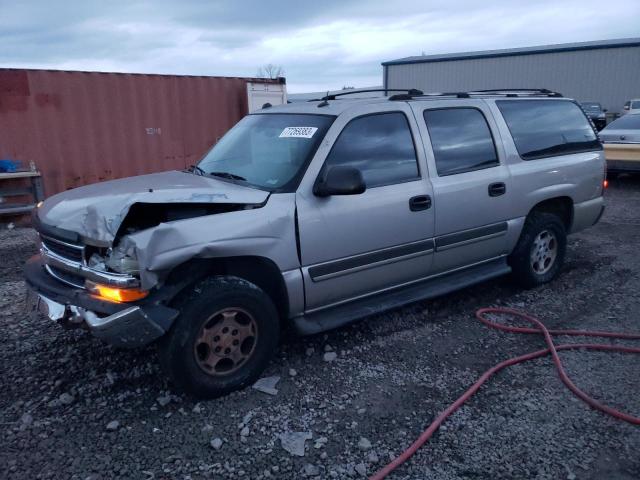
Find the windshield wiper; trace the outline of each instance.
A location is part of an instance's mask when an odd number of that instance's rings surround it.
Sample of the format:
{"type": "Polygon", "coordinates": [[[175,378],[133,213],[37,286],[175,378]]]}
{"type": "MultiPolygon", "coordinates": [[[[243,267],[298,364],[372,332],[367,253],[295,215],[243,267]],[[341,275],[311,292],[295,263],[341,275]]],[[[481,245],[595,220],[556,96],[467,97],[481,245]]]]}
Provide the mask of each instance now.
{"type": "Polygon", "coordinates": [[[203,169],[196,165],[191,165],[190,167],[189,165],[188,171],[194,174],[202,176],[206,174],[206,173],[203,169]]]}
{"type": "Polygon", "coordinates": [[[247,181],[244,177],[228,172],[223,172],[217,171],[219,172],[209,172],[209,175],[224,178],[243,181],[247,181]]]}

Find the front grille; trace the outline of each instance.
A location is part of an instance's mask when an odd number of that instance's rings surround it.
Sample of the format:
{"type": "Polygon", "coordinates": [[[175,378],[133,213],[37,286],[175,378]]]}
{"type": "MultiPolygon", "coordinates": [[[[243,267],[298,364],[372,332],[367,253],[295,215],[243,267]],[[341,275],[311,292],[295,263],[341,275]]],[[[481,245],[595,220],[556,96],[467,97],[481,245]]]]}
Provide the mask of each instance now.
{"type": "Polygon", "coordinates": [[[84,246],[61,241],[47,236],[41,235],[41,242],[51,251],[73,262],[83,263],[84,259],[84,246]]]}
{"type": "Polygon", "coordinates": [[[83,277],[69,272],[64,271],[58,268],[46,264],[46,269],[51,276],[64,283],[78,288],[84,288],[85,281],[83,277]]]}

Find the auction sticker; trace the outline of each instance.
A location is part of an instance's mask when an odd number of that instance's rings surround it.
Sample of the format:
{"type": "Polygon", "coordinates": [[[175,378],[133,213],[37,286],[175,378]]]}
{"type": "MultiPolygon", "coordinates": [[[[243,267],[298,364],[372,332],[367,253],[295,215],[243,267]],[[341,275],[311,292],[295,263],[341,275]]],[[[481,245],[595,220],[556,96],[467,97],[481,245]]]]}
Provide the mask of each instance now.
{"type": "Polygon", "coordinates": [[[281,138],[312,138],[318,128],[316,127],[286,127],[279,136],[281,138]]]}

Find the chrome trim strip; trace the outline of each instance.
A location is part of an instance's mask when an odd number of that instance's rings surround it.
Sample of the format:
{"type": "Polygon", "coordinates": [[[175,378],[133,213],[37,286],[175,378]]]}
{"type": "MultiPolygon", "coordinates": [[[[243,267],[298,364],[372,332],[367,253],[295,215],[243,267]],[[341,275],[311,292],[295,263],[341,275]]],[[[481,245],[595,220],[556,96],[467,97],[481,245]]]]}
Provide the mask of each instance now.
{"type": "Polygon", "coordinates": [[[122,288],[130,288],[139,286],[139,281],[137,278],[127,274],[120,274],[100,271],[65,258],[48,249],[46,245],[42,244],[40,251],[45,263],[65,271],[76,274],[94,282],[122,288]]]}
{"type": "Polygon", "coordinates": [[[507,235],[507,230],[502,231],[486,235],[476,237],[466,240],[442,246],[437,247],[437,251],[444,251],[449,249],[458,247],[490,239],[499,237],[507,235]]]}
{"type": "Polygon", "coordinates": [[[324,280],[338,276],[382,265],[406,258],[411,255],[432,253],[434,249],[434,239],[426,239],[367,252],[308,266],[308,273],[314,282],[320,280],[324,280]]]}
{"type": "Polygon", "coordinates": [[[54,243],[60,244],[83,252],[84,250],[84,246],[65,242],[49,236],[42,234],[40,234],[41,238],[45,240],[46,241],[50,241],[54,243]]]}
{"type": "Polygon", "coordinates": [[[388,291],[400,288],[424,281],[430,280],[456,272],[462,270],[498,260],[507,256],[507,254],[504,254],[471,264],[449,270],[407,282],[363,294],[326,305],[307,310],[305,310],[304,314],[310,314],[337,306],[364,298],[376,295],[388,291]]]}
{"type": "Polygon", "coordinates": [[[373,268],[390,264],[405,260],[406,260],[433,253],[434,249],[430,249],[419,252],[417,252],[401,256],[390,258],[376,262],[367,264],[336,272],[323,275],[316,276],[311,279],[315,282],[318,282],[366,270],[373,268]]]}
{"type": "Polygon", "coordinates": [[[84,288],[84,284],[76,284],[67,280],[55,273],[55,271],[47,264],[44,265],[46,271],[53,277],[59,281],[73,287],[78,288],[84,288]]]}

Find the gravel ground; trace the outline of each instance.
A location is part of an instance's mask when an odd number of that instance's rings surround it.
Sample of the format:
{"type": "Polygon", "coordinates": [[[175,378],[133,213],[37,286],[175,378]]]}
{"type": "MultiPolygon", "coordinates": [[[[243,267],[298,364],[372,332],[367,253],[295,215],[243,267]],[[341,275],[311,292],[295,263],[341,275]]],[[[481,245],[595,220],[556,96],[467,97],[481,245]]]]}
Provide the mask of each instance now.
{"type": "MultiPolygon", "coordinates": [[[[128,479],[357,478],[368,476],[409,445],[434,417],[460,395],[486,368],[509,356],[541,348],[543,341],[533,336],[517,336],[489,330],[471,316],[480,306],[507,305],[535,313],[550,326],[638,332],[640,304],[640,179],[622,178],[609,187],[606,215],[596,227],[570,238],[567,262],[560,278],[543,288],[522,292],[505,277],[438,299],[372,317],[350,327],[308,338],[285,337],[279,354],[264,376],[280,376],[275,396],[251,388],[214,401],[199,402],[171,391],[158,370],[154,348],[120,352],[79,331],[67,331],[42,319],[34,322],[23,314],[24,285],[20,272],[22,263],[34,251],[32,230],[20,229],[0,231],[0,456],[0,478],[128,479]],[[303,456],[294,455],[306,437],[303,456]],[[325,361],[327,351],[337,354],[333,361],[325,361]]],[[[390,477],[397,479],[640,479],[640,429],[589,409],[565,389],[547,357],[508,369],[490,381],[466,406],[451,417],[426,446],[390,477]]],[[[580,387],[610,405],[640,416],[640,356],[575,351],[561,354],[571,375],[580,387]]]]}

